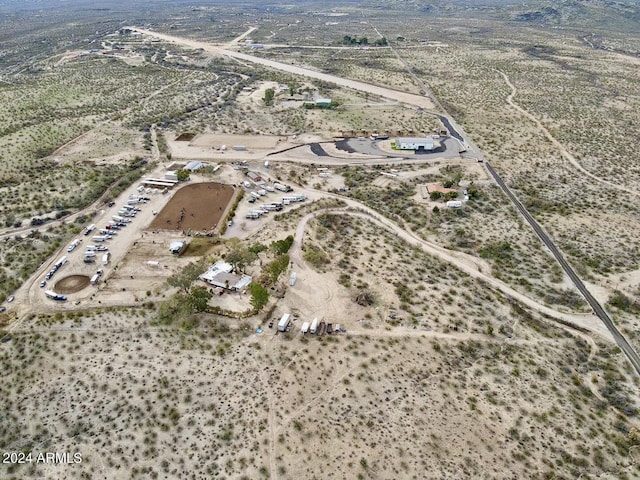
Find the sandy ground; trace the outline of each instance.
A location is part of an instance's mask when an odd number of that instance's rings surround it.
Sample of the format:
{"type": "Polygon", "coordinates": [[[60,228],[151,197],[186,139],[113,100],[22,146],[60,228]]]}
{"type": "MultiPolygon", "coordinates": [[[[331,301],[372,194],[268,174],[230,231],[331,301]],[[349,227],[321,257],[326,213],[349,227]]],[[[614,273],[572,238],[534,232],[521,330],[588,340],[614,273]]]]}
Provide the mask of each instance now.
{"type": "MultiPolygon", "coordinates": [[[[223,237],[265,243],[294,234],[290,268],[282,280],[295,271],[298,280],[276,304],[271,321],[288,312],[294,313],[291,331],[281,336],[270,330],[255,334],[254,328],[270,320],[261,315],[231,325],[221,336],[216,330],[218,317],[202,317],[194,334],[149,326],[154,314],[134,307],[157,303],[172,293],[163,282],[195,258],[170,256],[167,244],[183,234],[152,229],[153,211],[160,211],[177,193],[154,194],[131,224],[106,243],[113,256],[109,265],[85,265],[81,254],[92,236],[86,237],[74,252],[66,254],[66,245],[50,260],[69,258],[52,282],[69,275],[92,275],[98,267],[106,271],[100,283],[72,294],[66,304],[46,299],[37,284],[52,262],[48,263],[15,295],[22,319],[10,327],[14,333],[27,334],[36,327],[49,334],[32,341],[55,341],[65,345],[52,357],[40,352],[41,367],[20,366],[44,377],[23,394],[37,398],[56,398],[39,408],[29,402],[19,420],[9,419],[19,432],[61,431],[91,460],[83,473],[94,478],[130,478],[130,457],[137,467],[163,468],[166,476],[180,477],[196,471],[206,477],[223,471],[232,478],[357,478],[473,478],[542,475],[541,456],[582,455],[582,440],[589,434],[575,404],[592,411],[604,378],[589,368],[612,339],[595,316],[564,313],[543,305],[490,276],[491,267],[485,260],[445,248],[415,235],[358,202],[296,184],[292,193],[270,192],[252,204],[241,200],[234,223],[223,237]],[[365,308],[354,303],[354,289],[346,288],[334,263],[325,271],[310,267],[303,254],[312,243],[336,255],[351,242],[359,269],[349,274],[349,282],[367,285],[378,295],[376,304],[365,308]],[[330,213],[354,223],[348,236],[331,239],[318,220],[323,212],[307,212],[322,198],[341,198],[350,209],[331,209],[330,213]],[[44,328],[26,314],[111,306],[133,307],[114,313],[84,313],[76,321],[61,319],[44,328]],[[256,220],[244,219],[248,210],[302,192],[309,200],[285,206],[278,222],[273,211],[256,220]],[[345,326],[349,332],[320,338],[300,335],[300,323],[316,318],[345,326]],[[412,294],[424,301],[422,312],[412,303],[399,309],[397,283],[419,284],[412,294]],[[132,454],[115,465],[100,452],[117,448],[132,454]],[[509,306],[510,298],[522,303],[530,316],[517,314],[509,306]],[[388,323],[390,312],[404,311],[398,324],[388,323]],[[176,450],[179,444],[189,444],[190,456],[176,450]],[[492,324],[505,328],[499,335],[486,329],[492,324]],[[418,251],[430,256],[423,266],[418,251]],[[540,465],[524,464],[517,454],[540,465]],[[286,216],[302,208],[299,218],[286,216]]],[[[269,181],[293,162],[323,165],[379,161],[362,154],[348,154],[324,143],[325,151],[339,158],[316,157],[307,146],[271,158],[282,170],[264,168],[265,152],[298,142],[319,140],[318,135],[294,138],[206,135],[189,142],[168,141],[174,159],[249,160],[250,167],[269,181]],[[223,153],[212,146],[245,144],[251,151],[223,153]]],[[[611,278],[607,286],[588,285],[601,302],[614,285],[632,285],[640,280],[639,270],[611,278]]],[[[439,171],[440,165],[424,165],[417,170],[398,172],[398,178],[379,177],[373,183],[381,187],[439,171]]],[[[194,175],[193,182],[217,181],[240,185],[244,175],[226,164],[212,177],[194,175]]],[[[248,295],[227,294],[211,299],[211,304],[237,312],[248,308],[248,295]]],[[[136,184],[116,200],[116,206],[99,211],[92,220],[100,228],[135,190],[136,184]]],[[[476,161],[432,159],[462,165],[481,182],[490,181],[485,170],[476,161]]],[[[326,180],[306,166],[302,170],[314,181],[342,187],[342,178],[330,170],[326,180]]],[[[616,416],[610,407],[599,405],[600,415],[612,422],[616,416]]],[[[599,449],[603,442],[598,428],[589,441],[599,449]]],[[[44,476],[61,476],[61,470],[49,465],[44,476]]],[[[254,100],[263,94],[264,87],[250,94],[254,100]]],[[[148,176],[162,176],[164,165],[148,176]]],[[[620,360],[606,352],[606,362],[620,360]]],[[[259,265],[252,265],[249,273],[258,274],[259,265]]],[[[7,368],[10,376],[19,369],[7,368]]]]}
{"type": "Polygon", "coordinates": [[[284,137],[261,135],[246,135],[212,134],[198,134],[189,144],[189,146],[220,149],[221,145],[225,145],[228,149],[233,150],[233,146],[243,146],[249,149],[263,149],[272,150],[277,148],[287,139],[284,137]]]}
{"type": "Polygon", "coordinates": [[[200,232],[213,232],[218,225],[234,194],[234,189],[228,185],[211,182],[201,182],[185,185],[175,192],[168,204],[159,212],[148,228],[152,230],[158,229],[183,231],[194,230],[200,232]]]}

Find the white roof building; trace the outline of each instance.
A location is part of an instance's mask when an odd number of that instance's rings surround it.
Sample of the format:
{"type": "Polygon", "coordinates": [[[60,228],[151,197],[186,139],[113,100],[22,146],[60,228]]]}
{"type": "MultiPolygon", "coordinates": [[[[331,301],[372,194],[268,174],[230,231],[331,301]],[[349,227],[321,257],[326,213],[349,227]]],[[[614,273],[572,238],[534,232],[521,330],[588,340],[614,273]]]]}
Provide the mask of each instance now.
{"type": "Polygon", "coordinates": [[[198,161],[190,161],[184,168],[187,170],[192,171],[196,171],[201,169],[204,168],[204,164],[202,162],[198,161]]]}
{"type": "Polygon", "coordinates": [[[429,137],[400,137],[395,140],[395,148],[403,150],[421,150],[430,151],[435,150],[435,148],[439,147],[439,142],[437,145],[433,138],[429,137]]]}
{"type": "Polygon", "coordinates": [[[213,265],[203,274],[199,278],[213,286],[224,288],[230,290],[238,291],[247,287],[252,281],[252,277],[245,275],[238,275],[230,273],[233,269],[232,265],[221,260],[213,265]]]}

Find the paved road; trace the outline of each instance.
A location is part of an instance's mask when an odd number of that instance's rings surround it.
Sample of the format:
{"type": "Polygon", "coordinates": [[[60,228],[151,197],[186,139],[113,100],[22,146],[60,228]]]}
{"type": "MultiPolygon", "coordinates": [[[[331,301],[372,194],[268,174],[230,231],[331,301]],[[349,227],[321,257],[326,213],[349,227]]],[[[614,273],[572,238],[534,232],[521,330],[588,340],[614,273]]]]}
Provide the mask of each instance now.
{"type": "MultiPolygon", "coordinates": [[[[434,105],[429,97],[406,93],[362,82],[326,74],[313,70],[224,49],[204,42],[172,36],[131,26],[131,29],[147,35],[151,35],[170,42],[181,44],[228,56],[236,59],[258,64],[294,74],[315,78],[332,83],[381,96],[422,108],[429,114],[438,115],[450,132],[453,137],[458,139],[462,145],[479,159],[483,159],[481,152],[460,126],[449,116],[433,112],[434,105]]],[[[491,166],[486,164],[489,171],[499,185],[547,246],[581,293],[610,332],[619,346],[627,356],[635,369],[640,375],[640,358],[628,342],[615,326],[609,316],[590,293],[557,248],[553,242],[513,194],[491,166]]]]}
{"type": "Polygon", "coordinates": [[[511,191],[491,165],[489,163],[485,163],[488,170],[503,191],[520,212],[543,242],[548,248],[579,291],[592,308],[594,312],[601,320],[610,332],[617,344],[625,354],[638,374],[640,374],[640,357],[628,341],[620,332],[615,325],[610,317],[604,309],[589,291],[559,250],[550,238],[517,198],[511,191]]]}

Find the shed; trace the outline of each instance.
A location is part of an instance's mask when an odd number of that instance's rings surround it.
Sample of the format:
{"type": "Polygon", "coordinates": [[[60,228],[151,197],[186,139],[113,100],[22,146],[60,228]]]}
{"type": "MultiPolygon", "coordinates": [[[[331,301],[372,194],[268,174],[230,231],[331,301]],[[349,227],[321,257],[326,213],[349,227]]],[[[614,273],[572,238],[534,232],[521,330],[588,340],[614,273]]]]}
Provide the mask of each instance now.
{"type": "Polygon", "coordinates": [[[201,169],[204,168],[204,164],[202,162],[198,161],[190,161],[184,168],[187,170],[192,171],[196,171],[201,169]]]}
{"type": "Polygon", "coordinates": [[[400,137],[395,139],[395,148],[402,150],[413,150],[420,151],[418,150],[430,151],[435,150],[439,144],[436,147],[436,143],[432,137],[400,137]]]}

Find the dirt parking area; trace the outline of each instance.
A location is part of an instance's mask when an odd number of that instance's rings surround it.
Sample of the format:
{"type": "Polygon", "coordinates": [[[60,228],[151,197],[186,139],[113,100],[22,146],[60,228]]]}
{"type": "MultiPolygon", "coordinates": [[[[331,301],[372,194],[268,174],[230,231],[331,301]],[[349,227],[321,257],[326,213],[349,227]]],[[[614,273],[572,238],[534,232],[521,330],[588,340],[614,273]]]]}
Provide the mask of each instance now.
{"type": "Polygon", "coordinates": [[[201,147],[219,148],[224,144],[229,150],[234,146],[243,146],[249,149],[275,149],[281,143],[286,141],[286,137],[263,135],[243,135],[221,134],[199,134],[190,143],[189,145],[201,147]]]}
{"type": "Polygon", "coordinates": [[[234,194],[234,188],[229,185],[211,182],[187,185],[176,192],[169,202],[156,217],[149,227],[150,229],[187,231],[191,230],[208,232],[214,230],[223,216],[228,205],[234,194]]]}

